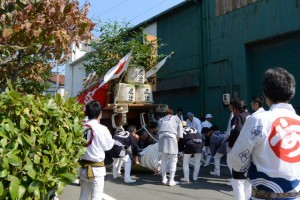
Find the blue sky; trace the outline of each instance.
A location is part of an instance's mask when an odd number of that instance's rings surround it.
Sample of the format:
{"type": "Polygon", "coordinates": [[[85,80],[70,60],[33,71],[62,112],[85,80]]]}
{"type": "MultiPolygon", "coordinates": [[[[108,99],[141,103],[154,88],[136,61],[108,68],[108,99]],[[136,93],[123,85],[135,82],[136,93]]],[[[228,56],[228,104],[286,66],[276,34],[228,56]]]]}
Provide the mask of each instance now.
{"type": "MultiPolygon", "coordinates": [[[[102,21],[108,21],[108,20],[121,22],[124,21],[129,22],[133,26],[138,24],[166,10],[186,0],[87,0],[91,4],[90,9],[88,16],[90,18],[95,22],[98,18],[102,21]]],[[[59,66],[57,70],[61,73],[64,73],[64,66],[59,66]]],[[[81,8],[86,0],[82,0],[78,0],[80,4],[81,8]]],[[[97,32],[94,32],[94,36],[98,37],[97,36],[97,32]]],[[[56,68],[51,71],[57,72],[56,68]]]]}
{"type": "MultiPolygon", "coordinates": [[[[116,21],[122,22],[123,21],[130,22],[131,25],[136,25],[164,11],[184,1],[185,0],[87,0],[91,3],[90,11],[88,16],[92,19],[101,19],[101,21],[109,21],[107,20],[116,21]]],[[[81,6],[84,4],[85,0],[79,0],[81,6]]]]}

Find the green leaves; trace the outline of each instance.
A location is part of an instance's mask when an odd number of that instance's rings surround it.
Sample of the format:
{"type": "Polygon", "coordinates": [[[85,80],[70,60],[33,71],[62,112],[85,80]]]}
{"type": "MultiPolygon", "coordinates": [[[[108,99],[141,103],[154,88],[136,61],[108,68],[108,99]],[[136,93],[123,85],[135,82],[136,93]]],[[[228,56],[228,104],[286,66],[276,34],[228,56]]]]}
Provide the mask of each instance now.
{"type": "Polygon", "coordinates": [[[94,23],[87,17],[86,8],[79,8],[76,1],[64,0],[60,1],[54,0],[36,0],[32,1],[24,0],[8,0],[0,2],[0,13],[1,17],[0,24],[0,51],[2,56],[0,58],[0,92],[6,87],[6,78],[11,79],[14,85],[19,83],[22,85],[17,89],[27,92],[25,93],[43,92],[48,85],[47,82],[52,66],[48,60],[57,60],[60,64],[67,60],[70,54],[70,47],[73,42],[79,43],[83,40],[89,40],[92,35],[90,32],[94,27],[94,23]]]}
{"type": "Polygon", "coordinates": [[[85,149],[82,144],[84,143],[82,135],[83,131],[81,120],[83,117],[82,106],[76,103],[75,99],[66,99],[58,95],[54,98],[49,96],[31,95],[22,95],[11,88],[4,93],[0,94],[0,177],[0,199],[45,199],[50,190],[56,190],[57,193],[62,192],[65,185],[71,182],[76,178],[77,168],[77,161],[83,154],[85,149]]]}
{"type": "Polygon", "coordinates": [[[18,195],[20,182],[18,178],[14,176],[10,176],[9,178],[10,180],[9,189],[10,195],[12,199],[18,199],[18,195]]]}
{"type": "Polygon", "coordinates": [[[87,71],[94,71],[101,75],[103,75],[111,68],[117,64],[120,60],[124,56],[133,48],[134,48],[132,56],[128,67],[143,67],[147,70],[151,69],[156,63],[162,59],[165,55],[157,55],[156,53],[163,44],[158,44],[158,39],[153,36],[151,38],[144,34],[142,29],[140,30],[134,30],[130,27],[129,23],[123,22],[121,25],[117,22],[110,22],[110,21],[103,23],[100,20],[101,27],[99,31],[100,37],[96,40],[92,41],[91,46],[95,51],[87,53],[85,56],[85,60],[89,62],[84,65],[87,71]]]}

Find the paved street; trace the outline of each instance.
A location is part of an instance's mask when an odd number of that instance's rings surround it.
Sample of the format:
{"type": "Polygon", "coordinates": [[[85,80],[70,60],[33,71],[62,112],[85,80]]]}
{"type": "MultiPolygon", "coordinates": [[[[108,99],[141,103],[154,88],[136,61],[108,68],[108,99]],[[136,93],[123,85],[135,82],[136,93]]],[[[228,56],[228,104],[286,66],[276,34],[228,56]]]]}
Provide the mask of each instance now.
{"type": "MultiPolygon", "coordinates": [[[[123,200],[187,200],[233,200],[233,195],[232,188],[226,184],[226,179],[229,178],[229,171],[227,167],[221,167],[221,176],[219,177],[210,176],[209,171],[213,170],[213,166],[212,164],[207,168],[202,167],[199,176],[199,180],[196,182],[186,183],[180,182],[180,184],[172,187],[166,186],[161,184],[161,178],[160,176],[145,172],[132,172],[132,177],[138,181],[132,184],[125,184],[122,177],[116,180],[112,179],[112,174],[109,169],[106,177],[104,193],[112,198],[110,199],[123,200]]],[[[80,186],[76,185],[68,185],[65,189],[63,194],[59,196],[59,200],[76,200],[79,198],[80,186]]],[[[182,176],[183,172],[181,167],[179,167],[176,174],[175,180],[178,181],[182,176]]]]}

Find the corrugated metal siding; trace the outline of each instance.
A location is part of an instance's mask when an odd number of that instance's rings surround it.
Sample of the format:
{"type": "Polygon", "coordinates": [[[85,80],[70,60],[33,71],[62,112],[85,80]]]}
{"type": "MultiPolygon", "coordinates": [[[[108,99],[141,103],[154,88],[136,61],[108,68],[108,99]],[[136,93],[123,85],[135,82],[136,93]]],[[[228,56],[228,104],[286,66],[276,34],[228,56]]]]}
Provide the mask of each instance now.
{"type": "MultiPolygon", "coordinates": [[[[269,41],[261,44],[249,45],[249,52],[250,78],[250,89],[251,95],[262,95],[262,80],[263,74],[266,69],[276,67],[283,67],[295,76],[296,81],[300,82],[300,38],[299,34],[296,36],[287,36],[283,38],[278,39],[269,41]]],[[[300,93],[298,92],[300,88],[296,88],[296,93],[294,98],[291,103],[298,111],[296,112],[300,113],[300,93]]]]}
{"type": "MultiPolygon", "coordinates": [[[[199,73],[199,67],[200,63],[201,51],[199,47],[201,47],[201,34],[200,30],[201,26],[201,22],[198,4],[193,4],[183,8],[172,13],[161,20],[157,23],[158,29],[158,38],[161,38],[163,43],[167,44],[161,51],[160,53],[168,54],[173,51],[174,53],[171,58],[166,65],[159,71],[158,75],[158,79],[163,78],[170,78],[184,75],[192,73],[188,70],[194,70],[199,73]]],[[[195,71],[193,71],[194,75],[195,71]]]]}
{"type": "Polygon", "coordinates": [[[183,90],[174,90],[161,92],[157,92],[155,97],[154,98],[155,103],[158,104],[168,104],[169,108],[172,108],[175,114],[178,108],[182,108],[184,112],[184,118],[186,118],[186,113],[188,112],[192,112],[195,116],[199,118],[200,117],[200,113],[196,110],[195,104],[200,102],[196,102],[196,99],[199,99],[199,94],[197,90],[197,88],[187,88],[183,90]]]}
{"type": "MultiPolygon", "coordinates": [[[[261,0],[220,16],[216,16],[216,1],[204,0],[204,9],[208,14],[204,16],[204,20],[209,18],[209,21],[204,28],[209,33],[205,39],[208,48],[203,52],[207,54],[206,71],[204,75],[208,79],[209,86],[216,86],[220,84],[220,79],[210,72],[216,70],[220,64],[218,61],[227,60],[231,68],[231,79],[230,83],[231,96],[238,96],[245,99],[249,102],[253,92],[248,88],[252,86],[248,82],[250,74],[249,66],[247,60],[246,44],[268,40],[272,38],[299,31],[300,17],[300,0],[261,0]]],[[[205,85],[204,88],[205,97],[204,108],[209,111],[220,107],[217,117],[222,118],[226,117],[220,128],[225,128],[227,121],[227,108],[222,109],[218,104],[212,104],[215,100],[220,98],[218,94],[221,87],[217,88],[209,87],[205,85]]],[[[224,91],[229,90],[225,87],[224,91]]]]}
{"type": "Polygon", "coordinates": [[[171,52],[175,52],[172,56],[157,74],[157,92],[154,93],[155,102],[167,103],[175,110],[180,107],[187,111],[187,110],[193,112],[198,115],[200,112],[200,96],[199,92],[200,78],[200,68],[202,64],[201,36],[201,28],[202,24],[201,15],[201,4],[199,3],[191,2],[191,3],[172,11],[158,21],[157,22],[157,35],[166,45],[159,53],[169,54],[171,52]]]}

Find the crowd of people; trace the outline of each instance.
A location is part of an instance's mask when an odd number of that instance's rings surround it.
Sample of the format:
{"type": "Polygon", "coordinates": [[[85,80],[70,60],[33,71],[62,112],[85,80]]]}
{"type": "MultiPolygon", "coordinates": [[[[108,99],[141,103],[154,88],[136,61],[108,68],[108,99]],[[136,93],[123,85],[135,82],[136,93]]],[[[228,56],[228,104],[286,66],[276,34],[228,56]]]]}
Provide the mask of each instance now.
{"type": "Polygon", "coordinates": [[[228,121],[227,129],[223,131],[219,130],[218,126],[212,123],[213,116],[209,113],[201,120],[191,112],[187,112],[185,122],[182,109],[178,109],[174,115],[172,108],[167,110],[165,116],[156,117],[156,122],[151,123],[148,131],[136,132],[136,127],[128,126],[126,131],[121,129],[112,136],[107,128],[99,123],[101,116],[101,105],[94,101],[86,105],[86,112],[89,119],[85,124],[86,129],[85,133],[86,145],[87,150],[80,161],[81,167],[79,175],[81,186],[81,192],[80,199],[102,199],[105,172],[104,161],[104,151],[110,151],[113,158],[113,178],[120,178],[120,168],[124,163],[124,183],[132,183],[136,181],[130,178],[131,164],[132,160],[139,165],[139,152],[144,148],[158,142],[158,149],[161,155],[161,164],[160,173],[163,185],[175,186],[179,183],[174,179],[176,172],[179,153],[183,154],[183,176],[179,181],[190,182],[190,158],[194,157],[192,180],[197,182],[201,164],[204,168],[209,165],[212,158],[214,162],[214,170],[209,173],[214,176],[221,176],[221,170],[220,163],[223,156],[227,156],[227,163],[231,176],[230,183],[236,200],[285,199],[300,199],[300,152],[300,118],[296,113],[289,101],[294,97],[296,84],[293,75],[282,68],[273,68],[266,71],[263,78],[263,96],[253,96],[251,100],[251,114],[244,99],[238,98],[231,101],[229,105],[230,115],[228,121]],[[264,110],[264,98],[269,108],[268,112],[264,110]],[[129,158],[129,151],[133,157],[129,158]]]}

